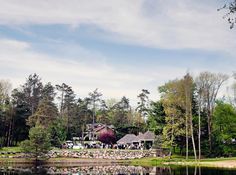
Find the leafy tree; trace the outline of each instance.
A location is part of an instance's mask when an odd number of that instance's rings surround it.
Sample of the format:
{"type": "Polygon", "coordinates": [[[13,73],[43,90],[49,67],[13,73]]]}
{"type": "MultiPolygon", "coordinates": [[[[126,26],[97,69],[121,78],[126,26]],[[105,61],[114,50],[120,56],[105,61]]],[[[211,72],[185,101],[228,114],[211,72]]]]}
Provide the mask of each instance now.
{"type": "Polygon", "coordinates": [[[184,98],[185,96],[183,84],[180,80],[175,80],[167,83],[163,86],[159,87],[159,90],[161,94],[161,102],[163,105],[166,116],[165,117],[165,122],[166,124],[163,129],[163,146],[166,147],[171,147],[175,146],[179,137],[183,137],[185,134],[185,129],[184,131],[185,125],[185,120],[184,109],[183,107],[185,103],[185,99],[184,98]]]}
{"type": "Polygon", "coordinates": [[[219,151],[218,154],[228,155],[227,156],[234,154],[232,153],[236,153],[235,151],[236,147],[236,140],[235,142],[236,136],[236,111],[234,107],[230,104],[225,103],[221,101],[218,101],[214,112],[213,129],[214,135],[218,145],[215,145],[215,147],[218,148],[213,150],[218,150],[218,151],[222,150],[221,154],[219,151]]]}
{"type": "Polygon", "coordinates": [[[48,100],[48,98],[41,100],[39,105],[35,113],[29,117],[28,122],[29,126],[36,126],[34,125],[39,124],[45,127],[46,128],[48,128],[53,122],[54,121],[58,118],[58,113],[56,105],[51,101],[48,100]]]}
{"type": "Polygon", "coordinates": [[[114,131],[113,131],[109,129],[110,130],[105,130],[100,133],[98,137],[98,140],[102,142],[103,143],[107,144],[111,144],[115,143],[116,139],[116,137],[114,131]]]}
{"type": "Polygon", "coordinates": [[[195,157],[196,159],[196,153],[194,136],[193,127],[193,114],[192,110],[193,106],[193,86],[194,88],[192,77],[188,74],[186,74],[183,79],[171,81],[160,87],[159,90],[161,93],[161,103],[163,104],[165,115],[165,125],[163,129],[163,139],[164,141],[163,146],[172,148],[176,145],[183,147],[183,139],[185,135],[186,142],[186,159],[188,159],[189,139],[191,135],[192,143],[195,157]]]}
{"type": "Polygon", "coordinates": [[[65,121],[61,118],[57,118],[57,119],[53,121],[51,125],[49,126],[48,130],[51,136],[51,145],[57,147],[61,147],[61,146],[66,139],[67,135],[66,126],[65,121]]]}
{"type": "Polygon", "coordinates": [[[21,143],[21,147],[23,151],[27,153],[31,153],[33,157],[36,161],[40,158],[44,157],[47,152],[51,149],[50,139],[50,135],[46,129],[45,131],[45,128],[39,125],[36,125],[36,126],[30,129],[29,134],[29,140],[26,140],[21,143]]]}
{"type": "Polygon", "coordinates": [[[197,81],[201,84],[202,90],[202,95],[201,97],[203,102],[202,102],[207,114],[208,133],[208,140],[210,154],[212,151],[212,118],[215,106],[216,98],[218,94],[219,90],[224,82],[228,79],[228,75],[219,73],[218,74],[207,72],[203,72],[197,77],[197,81]]]}
{"type": "Polygon", "coordinates": [[[20,141],[27,139],[29,130],[29,128],[26,123],[27,120],[29,116],[33,115],[37,108],[40,100],[41,100],[42,96],[42,90],[43,86],[41,80],[37,74],[32,74],[26,79],[26,83],[24,83],[20,88],[12,90],[12,97],[11,99],[12,105],[14,109],[13,116],[14,120],[13,124],[14,128],[12,132],[14,144],[15,145],[20,141]]]}
{"type": "Polygon", "coordinates": [[[165,113],[163,105],[161,101],[156,101],[158,102],[151,102],[150,106],[148,119],[147,121],[148,129],[154,131],[156,135],[162,135],[164,126],[165,126],[165,113]]]}

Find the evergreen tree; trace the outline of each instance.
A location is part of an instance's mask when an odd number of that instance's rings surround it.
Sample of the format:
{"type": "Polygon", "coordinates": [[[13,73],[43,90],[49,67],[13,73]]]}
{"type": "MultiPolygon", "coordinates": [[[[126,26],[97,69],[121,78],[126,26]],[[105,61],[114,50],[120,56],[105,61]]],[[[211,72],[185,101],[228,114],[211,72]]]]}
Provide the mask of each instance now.
{"type": "Polygon", "coordinates": [[[36,161],[40,159],[38,158],[43,158],[45,155],[51,148],[50,139],[50,135],[46,129],[45,131],[45,128],[39,125],[35,125],[37,126],[31,128],[29,132],[29,140],[26,140],[21,143],[21,147],[23,151],[23,152],[30,153],[31,153],[33,157],[36,161]]]}

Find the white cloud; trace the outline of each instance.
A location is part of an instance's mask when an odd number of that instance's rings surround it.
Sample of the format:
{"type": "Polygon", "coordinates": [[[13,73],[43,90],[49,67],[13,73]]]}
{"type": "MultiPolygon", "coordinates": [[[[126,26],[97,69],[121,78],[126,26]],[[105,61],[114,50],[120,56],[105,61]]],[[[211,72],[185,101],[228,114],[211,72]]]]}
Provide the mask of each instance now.
{"type": "MultiPolygon", "coordinates": [[[[0,40],[0,79],[10,79],[14,87],[15,88],[24,83],[25,79],[29,74],[36,73],[42,77],[44,82],[50,81],[54,84],[60,84],[64,82],[72,86],[76,93],[80,96],[85,97],[90,92],[97,88],[103,92],[105,98],[115,98],[119,99],[124,95],[131,99],[131,103],[135,105],[137,94],[144,88],[148,89],[152,92],[151,99],[157,99],[158,95],[157,90],[157,86],[162,85],[166,79],[166,71],[169,71],[169,76],[179,76],[184,72],[177,68],[170,69],[159,68],[155,73],[147,68],[142,70],[141,72],[132,70],[122,69],[122,67],[116,67],[105,62],[103,56],[96,53],[92,53],[83,54],[83,60],[79,57],[75,58],[58,58],[37,52],[32,50],[30,43],[20,41],[4,39],[5,40],[0,40]],[[91,57],[95,60],[97,61],[92,61],[91,57]]],[[[84,53],[88,52],[84,50],[84,53]]]]}
{"type": "MultiPolygon", "coordinates": [[[[78,49],[81,54],[76,57],[61,58],[41,53],[34,51],[30,43],[14,40],[4,39],[0,39],[0,79],[9,79],[13,84],[14,89],[25,82],[25,78],[30,74],[35,73],[39,74],[42,78],[44,82],[51,82],[54,84],[58,84],[65,83],[71,86],[80,97],[85,97],[90,92],[97,88],[103,93],[106,99],[113,98],[119,99],[123,96],[127,96],[131,100],[131,104],[134,106],[137,100],[137,96],[143,88],[148,89],[151,93],[150,98],[153,100],[158,99],[159,95],[157,89],[158,86],[164,85],[167,81],[182,77],[186,72],[187,69],[175,66],[151,65],[147,67],[142,67],[142,69],[133,68],[130,64],[125,67],[116,66],[106,62],[106,57],[99,53],[89,51],[79,46],[73,46],[78,49]]],[[[202,69],[192,70],[191,71],[195,77],[202,69]]],[[[215,68],[208,68],[212,71],[215,68]]]]}
{"type": "MultiPolygon", "coordinates": [[[[234,38],[234,32],[229,30],[227,23],[221,18],[222,14],[216,11],[217,7],[203,0],[196,1],[190,0],[180,0],[176,1],[160,0],[93,0],[92,2],[87,0],[58,0],[40,1],[26,0],[22,1],[16,0],[0,0],[0,25],[12,26],[39,25],[64,24],[69,25],[73,28],[78,27],[82,24],[92,24],[104,30],[108,33],[107,39],[111,39],[114,41],[157,48],[176,49],[181,49],[188,48],[209,50],[229,53],[235,55],[234,50],[236,44],[234,38]]],[[[151,98],[154,99],[158,98],[157,87],[164,84],[167,81],[184,75],[186,69],[172,65],[167,67],[160,65],[151,68],[147,67],[141,71],[129,69],[115,66],[106,62],[107,58],[100,53],[91,52],[79,46],[69,46],[64,48],[65,56],[57,57],[34,51],[30,43],[6,39],[0,39],[0,77],[6,79],[11,79],[15,87],[23,83],[28,75],[35,72],[39,74],[45,82],[50,81],[55,84],[59,84],[64,82],[72,86],[79,96],[85,96],[91,91],[98,87],[103,93],[106,98],[120,98],[125,95],[135,101],[137,95],[143,87],[150,90],[152,95],[151,98]],[[71,53],[75,50],[77,51],[76,56],[71,53]]],[[[200,69],[196,70],[191,70],[196,74],[203,70],[200,69]]]]}
{"type": "Polygon", "coordinates": [[[152,47],[172,49],[192,48],[212,50],[220,50],[223,52],[228,52],[234,54],[232,50],[235,48],[236,42],[234,39],[234,33],[228,29],[228,25],[222,18],[222,13],[217,12],[218,4],[210,3],[202,0],[198,1],[188,0],[169,1],[163,0],[102,0],[95,0],[91,1],[83,0],[60,0],[40,1],[24,0],[24,2],[17,0],[0,0],[0,24],[7,25],[47,24],[67,24],[74,27],[83,24],[92,24],[104,30],[113,34],[111,37],[119,42],[124,42],[152,47]]]}

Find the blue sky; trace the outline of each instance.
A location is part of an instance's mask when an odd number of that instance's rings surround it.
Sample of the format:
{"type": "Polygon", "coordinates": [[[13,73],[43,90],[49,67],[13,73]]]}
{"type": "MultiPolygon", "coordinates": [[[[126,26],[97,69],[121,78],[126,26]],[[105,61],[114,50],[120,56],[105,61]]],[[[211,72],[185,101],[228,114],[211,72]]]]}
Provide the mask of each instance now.
{"type": "Polygon", "coordinates": [[[91,91],[98,87],[103,94],[105,98],[120,98],[125,95],[135,104],[137,95],[144,87],[151,92],[151,100],[159,97],[157,87],[170,80],[182,77],[187,71],[196,77],[200,71],[208,71],[232,74],[236,67],[235,50],[236,43],[235,36],[235,29],[230,30],[226,21],[222,19],[224,12],[216,12],[221,5],[221,1],[211,0],[207,1],[180,0],[176,1],[168,0],[94,0],[90,1],[82,0],[59,0],[39,1],[25,0],[23,3],[17,0],[0,1],[0,79],[9,79],[15,88],[22,84],[28,75],[35,72],[41,76],[44,82],[50,81],[55,84],[64,82],[72,86],[79,96],[84,97],[91,91]]]}

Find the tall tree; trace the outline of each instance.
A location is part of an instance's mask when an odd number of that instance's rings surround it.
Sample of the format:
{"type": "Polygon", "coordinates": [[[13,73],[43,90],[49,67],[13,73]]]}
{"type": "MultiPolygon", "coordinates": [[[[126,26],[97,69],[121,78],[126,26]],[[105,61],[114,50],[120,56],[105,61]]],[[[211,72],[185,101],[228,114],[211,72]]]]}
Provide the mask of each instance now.
{"type": "Polygon", "coordinates": [[[56,105],[52,102],[47,99],[42,99],[44,100],[41,100],[39,105],[35,113],[29,117],[27,121],[28,121],[29,126],[33,127],[37,125],[35,124],[38,124],[47,128],[58,118],[58,113],[56,105]]]}
{"type": "Polygon", "coordinates": [[[185,133],[184,127],[185,125],[185,120],[184,113],[185,107],[184,109],[185,99],[184,84],[179,80],[173,80],[175,81],[171,81],[160,87],[159,86],[159,91],[161,94],[161,102],[163,105],[166,116],[165,117],[165,125],[163,129],[163,136],[164,140],[163,145],[165,147],[170,147],[171,149],[175,146],[177,141],[179,137],[184,137],[185,133]]]}
{"type": "Polygon", "coordinates": [[[50,82],[44,85],[41,94],[42,92],[41,99],[46,99],[52,102],[54,102],[56,94],[55,89],[55,88],[50,82]]]}
{"type": "Polygon", "coordinates": [[[26,101],[30,106],[31,115],[35,112],[38,106],[39,102],[41,98],[41,94],[43,86],[41,79],[38,75],[34,73],[34,74],[29,75],[29,76],[26,81],[26,83],[22,86],[24,95],[25,95],[25,99],[26,101]]]}
{"type": "Polygon", "coordinates": [[[101,102],[100,96],[101,98],[102,94],[103,93],[98,92],[98,89],[93,90],[95,91],[89,93],[89,98],[92,106],[93,112],[93,131],[92,140],[94,140],[94,124],[96,121],[95,122],[96,116],[96,104],[97,102],[101,102]]]}
{"type": "Polygon", "coordinates": [[[114,123],[113,124],[118,127],[122,126],[127,125],[130,123],[128,117],[128,113],[132,110],[129,108],[131,108],[129,103],[129,99],[124,96],[125,97],[122,97],[120,101],[116,103],[113,107],[113,109],[114,115],[113,113],[114,119],[113,118],[114,123]]]}
{"type": "Polygon", "coordinates": [[[146,122],[148,114],[149,104],[149,98],[148,96],[150,93],[148,90],[144,89],[142,89],[142,92],[137,96],[139,100],[138,103],[138,105],[136,109],[144,119],[145,121],[146,122]]]}
{"type": "Polygon", "coordinates": [[[72,126],[72,120],[76,114],[76,107],[75,94],[71,87],[68,85],[64,83],[60,84],[62,85],[56,85],[56,89],[60,92],[62,93],[59,96],[60,101],[61,99],[60,106],[60,115],[62,119],[64,117],[66,119],[67,133],[67,137],[69,140],[72,136],[70,130],[72,126]]]}
{"type": "Polygon", "coordinates": [[[155,132],[156,135],[161,135],[163,131],[163,129],[165,125],[165,113],[164,108],[162,102],[163,101],[158,101],[156,102],[151,102],[149,112],[148,121],[147,119],[147,124],[149,129],[155,132]]]}
{"type": "MultiPolygon", "coordinates": [[[[189,128],[190,130],[190,131],[192,142],[194,152],[195,160],[197,159],[196,150],[195,142],[194,138],[193,125],[193,117],[192,110],[193,92],[194,86],[192,77],[187,73],[184,77],[185,91],[185,100],[186,98],[185,104],[185,108],[186,124],[185,122],[186,128],[186,149],[188,150],[188,142],[189,128]]],[[[187,150],[186,153],[186,157],[188,160],[188,152],[187,150]]]]}
{"type": "Polygon", "coordinates": [[[90,103],[90,99],[87,97],[83,99],[78,99],[76,109],[76,113],[75,117],[73,121],[74,125],[73,124],[73,129],[77,136],[79,135],[83,137],[81,138],[84,138],[84,132],[86,124],[92,123],[93,119],[93,112],[89,107],[90,103]]]}
{"type": "Polygon", "coordinates": [[[206,109],[207,113],[208,132],[208,140],[210,154],[212,151],[212,118],[216,100],[219,90],[223,83],[228,79],[228,75],[219,73],[217,74],[212,73],[208,72],[202,72],[197,78],[199,82],[202,85],[203,89],[202,88],[203,97],[202,95],[204,105],[206,109]]]}
{"type": "Polygon", "coordinates": [[[201,128],[201,112],[204,106],[201,105],[205,104],[203,102],[203,94],[204,86],[205,86],[203,81],[202,81],[198,78],[197,77],[195,81],[196,89],[196,94],[198,102],[198,158],[200,161],[201,157],[201,131],[202,133],[201,128]]]}
{"type": "Polygon", "coordinates": [[[9,146],[12,144],[12,140],[14,123],[14,111],[12,103],[10,98],[11,84],[9,81],[5,80],[0,80],[0,145],[9,146]]]}

